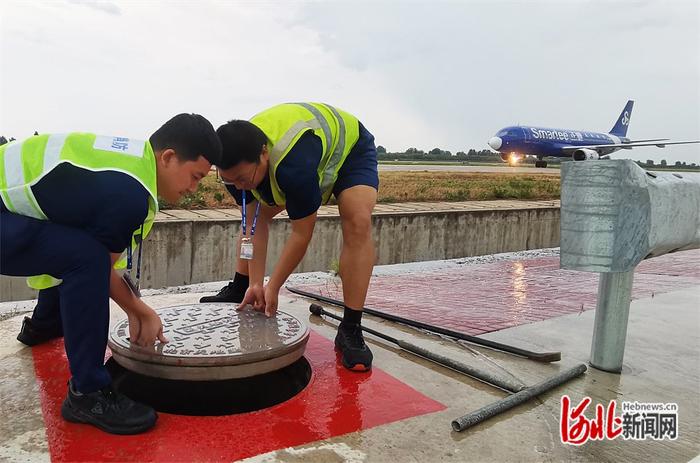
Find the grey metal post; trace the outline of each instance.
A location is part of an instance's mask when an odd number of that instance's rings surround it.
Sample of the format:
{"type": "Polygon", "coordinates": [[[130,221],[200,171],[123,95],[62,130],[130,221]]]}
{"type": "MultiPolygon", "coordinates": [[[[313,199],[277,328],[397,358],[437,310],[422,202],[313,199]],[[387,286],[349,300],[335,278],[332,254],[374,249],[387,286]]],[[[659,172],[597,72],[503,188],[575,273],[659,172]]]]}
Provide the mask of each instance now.
{"type": "Polygon", "coordinates": [[[646,172],[630,160],[602,160],[598,161],[568,162],[562,164],[561,209],[561,267],[566,269],[600,273],[598,299],[590,361],[592,366],[601,370],[619,373],[622,367],[634,269],[642,260],[673,252],[700,247],[700,177],[675,173],[646,172]]]}
{"type": "Polygon", "coordinates": [[[591,366],[601,370],[617,373],[621,372],[623,360],[626,337],[634,270],[626,272],[612,273],[600,273],[598,295],[590,360],[591,366]]]}

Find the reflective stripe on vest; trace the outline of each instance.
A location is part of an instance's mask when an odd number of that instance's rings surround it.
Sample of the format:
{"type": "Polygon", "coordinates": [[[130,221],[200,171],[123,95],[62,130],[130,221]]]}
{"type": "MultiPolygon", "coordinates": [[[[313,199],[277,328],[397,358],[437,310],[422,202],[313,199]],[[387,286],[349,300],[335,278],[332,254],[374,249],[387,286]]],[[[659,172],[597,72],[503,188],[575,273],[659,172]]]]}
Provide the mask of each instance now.
{"type": "MultiPolygon", "coordinates": [[[[345,124],[343,119],[334,107],[324,104],[325,107],[332,112],[339,122],[339,136],[338,142],[331,156],[324,167],[320,187],[321,192],[324,193],[334,184],[335,170],[342,157],[343,152],[345,148],[345,124]]],[[[326,138],[326,146],[330,151],[332,140],[332,134],[328,122],[319,110],[313,106],[307,103],[296,103],[310,111],[319,122],[326,138]]]]}
{"type": "Polygon", "coordinates": [[[25,185],[21,152],[23,144],[22,142],[17,142],[10,145],[5,149],[4,158],[4,167],[6,186],[6,190],[3,191],[3,199],[9,211],[30,217],[45,220],[46,216],[39,207],[29,186],[25,185]]]}
{"type": "Polygon", "coordinates": [[[299,133],[305,130],[310,129],[314,130],[322,127],[318,120],[314,120],[310,121],[300,121],[296,123],[275,143],[270,152],[270,160],[276,165],[284,153],[289,149],[292,142],[299,133]]]}
{"type": "Polygon", "coordinates": [[[338,143],[332,155],[328,161],[325,167],[321,184],[321,191],[325,192],[333,186],[335,180],[336,168],[340,162],[345,148],[345,123],[343,119],[333,106],[327,105],[325,106],[332,112],[339,122],[339,136],[338,143]]]}
{"type": "Polygon", "coordinates": [[[324,134],[326,142],[325,146],[330,150],[332,142],[332,135],[329,123],[318,109],[310,104],[306,103],[296,103],[311,112],[318,122],[324,134]]]}
{"type": "Polygon", "coordinates": [[[60,155],[66,140],[68,134],[50,134],[44,153],[43,166],[42,172],[47,172],[59,163],[60,155]]]}

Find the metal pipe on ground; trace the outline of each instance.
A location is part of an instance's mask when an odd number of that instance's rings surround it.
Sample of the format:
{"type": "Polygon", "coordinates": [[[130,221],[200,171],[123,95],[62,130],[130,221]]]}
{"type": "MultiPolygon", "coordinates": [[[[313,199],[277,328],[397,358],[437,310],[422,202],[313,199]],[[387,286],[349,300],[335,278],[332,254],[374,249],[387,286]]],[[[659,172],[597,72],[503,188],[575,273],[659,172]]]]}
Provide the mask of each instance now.
{"type": "MultiPolygon", "coordinates": [[[[402,349],[441,365],[469,376],[483,382],[509,392],[518,392],[526,388],[526,385],[504,378],[493,375],[488,372],[479,370],[456,360],[431,352],[426,349],[416,345],[387,335],[361,325],[362,330],[373,335],[397,345],[402,349]]],[[[312,314],[319,316],[324,315],[342,322],[342,318],[327,311],[317,304],[311,304],[309,309],[312,314]]]]}
{"type": "Polygon", "coordinates": [[[524,389],[508,397],[483,407],[477,410],[452,421],[452,427],[454,431],[460,432],[487,419],[523,403],[572,379],[584,373],[587,369],[586,364],[580,364],[574,367],[533,386],[524,389]]]}
{"type": "MultiPolygon", "coordinates": [[[[413,320],[364,307],[363,311],[368,314],[384,319],[396,322],[410,326],[464,341],[481,346],[508,353],[527,358],[535,361],[548,363],[561,360],[561,352],[535,352],[508,345],[493,341],[472,336],[459,332],[413,320]]],[[[292,293],[341,307],[343,306],[343,302],[328,297],[291,287],[285,287],[292,293]]]]}

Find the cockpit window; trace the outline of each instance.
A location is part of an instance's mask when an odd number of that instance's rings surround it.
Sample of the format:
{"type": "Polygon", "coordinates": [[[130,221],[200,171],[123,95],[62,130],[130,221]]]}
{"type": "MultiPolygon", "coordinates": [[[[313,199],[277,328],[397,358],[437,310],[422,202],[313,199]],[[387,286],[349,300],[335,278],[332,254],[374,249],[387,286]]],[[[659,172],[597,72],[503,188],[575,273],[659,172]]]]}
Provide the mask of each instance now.
{"type": "Polygon", "coordinates": [[[508,130],[504,129],[500,131],[495,135],[501,137],[506,135],[508,134],[508,130]]]}

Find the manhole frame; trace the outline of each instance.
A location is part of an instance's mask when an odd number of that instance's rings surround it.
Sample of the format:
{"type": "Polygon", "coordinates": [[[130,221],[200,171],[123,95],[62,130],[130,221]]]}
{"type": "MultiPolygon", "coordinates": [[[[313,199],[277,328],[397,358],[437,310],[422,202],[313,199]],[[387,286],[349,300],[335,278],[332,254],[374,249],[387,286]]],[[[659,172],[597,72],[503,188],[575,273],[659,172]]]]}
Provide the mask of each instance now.
{"type": "MultiPolygon", "coordinates": [[[[192,381],[224,380],[255,376],[283,368],[297,361],[303,356],[310,334],[310,329],[303,321],[283,311],[278,311],[277,316],[289,317],[299,324],[299,332],[294,335],[288,345],[281,345],[274,348],[246,354],[204,356],[158,355],[168,344],[156,343],[155,347],[149,349],[133,345],[126,340],[117,337],[120,330],[128,332],[128,319],[120,320],[110,332],[108,344],[115,361],[125,368],[143,375],[165,379],[192,381]],[[154,362],[155,357],[158,361],[154,362]]],[[[185,307],[200,307],[205,309],[209,306],[224,307],[233,311],[226,318],[244,316],[266,317],[262,313],[255,311],[250,307],[238,312],[231,304],[214,303],[196,304],[190,303],[156,309],[160,316],[162,312],[185,307]]]]}

